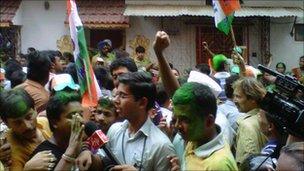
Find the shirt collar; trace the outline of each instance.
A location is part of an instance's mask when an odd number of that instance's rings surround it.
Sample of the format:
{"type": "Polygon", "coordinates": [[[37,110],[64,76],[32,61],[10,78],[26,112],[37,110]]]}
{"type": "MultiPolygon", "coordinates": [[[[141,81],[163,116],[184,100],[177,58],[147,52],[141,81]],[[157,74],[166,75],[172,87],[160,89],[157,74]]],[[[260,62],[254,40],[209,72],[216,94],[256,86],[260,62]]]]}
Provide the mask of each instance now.
{"type": "Polygon", "coordinates": [[[34,87],[41,89],[44,89],[44,87],[39,83],[38,82],[27,79],[25,82],[26,83],[33,86],[34,87]]]}
{"type": "Polygon", "coordinates": [[[235,106],[235,104],[232,100],[228,99],[227,99],[225,103],[226,104],[231,106],[235,106]]]}
{"type": "MultiPolygon", "coordinates": [[[[143,134],[148,137],[150,133],[151,129],[151,127],[153,124],[153,123],[149,117],[147,119],[140,129],[134,134],[134,138],[135,138],[141,135],[142,134],[143,134]]],[[[129,123],[129,121],[125,120],[123,124],[122,123],[122,127],[125,129],[128,129],[129,123]]]]}
{"type": "Polygon", "coordinates": [[[261,109],[258,108],[256,108],[249,111],[250,112],[245,113],[244,118],[245,119],[252,116],[256,115],[259,111],[261,109]]]}
{"type": "Polygon", "coordinates": [[[225,143],[223,135],[223,132],[219,126],[216,126],[219,133],[216,137],[207,143],[202,145],[195,149],[193,151],[195,155],[202,158],[206,158],[212,154],[214,152],[224,147],[225,143]]]}

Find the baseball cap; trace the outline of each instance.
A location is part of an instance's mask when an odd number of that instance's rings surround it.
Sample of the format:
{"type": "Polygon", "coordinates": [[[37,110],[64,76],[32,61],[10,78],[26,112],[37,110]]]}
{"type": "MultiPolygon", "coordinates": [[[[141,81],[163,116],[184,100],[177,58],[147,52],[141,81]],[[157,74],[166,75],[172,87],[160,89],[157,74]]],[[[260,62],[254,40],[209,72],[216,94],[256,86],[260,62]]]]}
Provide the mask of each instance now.
{"type": "Polygon", "coordinates": [[[67,87],[68,87],[73,90],[79,90],[80,87],[77,83],[76,85],[70,74],[59,74],[57,75],[56,75],[52,78],[51,83],[51,89],[56,91],[60,91],[66,88],[67,87]]]}

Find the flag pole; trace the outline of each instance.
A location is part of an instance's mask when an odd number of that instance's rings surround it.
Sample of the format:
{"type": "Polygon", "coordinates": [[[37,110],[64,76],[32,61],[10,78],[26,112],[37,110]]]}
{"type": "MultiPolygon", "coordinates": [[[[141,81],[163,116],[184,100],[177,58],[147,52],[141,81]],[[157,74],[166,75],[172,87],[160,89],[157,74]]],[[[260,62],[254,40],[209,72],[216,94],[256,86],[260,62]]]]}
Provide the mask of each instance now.
{"type": "Polygon", "coordinates": [[[232,24],[230,25],[231,35],[234,47],[236,47],[237,46],[235,38],[235,36],[232,24]]]}
{"type": "MultiPolygon", "coordinates": [[[[92,101],[92,94],[91,90],[89,86],[90,86],[89,81],[89,74],[90,73],[86,72],[86,82],[87,82],[89,97],[91,103],[92,101]]],[[[91,62],[89,61],[84,61],[85,67],[85,68],[89,68],[87,69],[90,70],[89,66],[87,66],[87,62],[91,62]]]]}

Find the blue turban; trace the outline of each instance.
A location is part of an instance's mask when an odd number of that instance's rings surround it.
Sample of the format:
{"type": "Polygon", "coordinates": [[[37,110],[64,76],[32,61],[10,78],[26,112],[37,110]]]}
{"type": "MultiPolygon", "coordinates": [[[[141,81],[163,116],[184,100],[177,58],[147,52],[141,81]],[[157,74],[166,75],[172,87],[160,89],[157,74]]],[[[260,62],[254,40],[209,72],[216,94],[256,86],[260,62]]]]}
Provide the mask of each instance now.
{"type": "Polygon", "coordinates": [[[108,43],[104,41],[100,41],[97,46],[98,49],[103,49],[107,44],[108,46],[108,43]]]}

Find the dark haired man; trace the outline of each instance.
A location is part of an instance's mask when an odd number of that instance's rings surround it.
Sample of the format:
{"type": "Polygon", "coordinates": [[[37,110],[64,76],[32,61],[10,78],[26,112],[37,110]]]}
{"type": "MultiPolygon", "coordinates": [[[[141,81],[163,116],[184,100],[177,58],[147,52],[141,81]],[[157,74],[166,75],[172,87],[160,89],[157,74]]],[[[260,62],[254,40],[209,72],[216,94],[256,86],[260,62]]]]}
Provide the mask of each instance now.
{"type": "Polygon", "coordinates": [[[30,53],[28,57],[29,62],[28,63],[28,67],[27,78],[24,83],[23,83],[15,87],[17,88],[21,88],[25,90],[33,99],[35,103],[35,109],[36,109],[38,113],[44,110],[49,99],[49,92],[44,88],[45,84],[49,81],[49,74],[51,67],[51,62],[49,58],[49,54],[47,52],[41,51],[43,52],[38,52],[30,53]]]}
{"type": "MultiPolygon", "coordinates": [[[[122,118],[126,119],[124,122],[116,123],[111,126],[107,134],[110,142],[108,144],[111,150],[121,163],[122,165],[114,166],[113,170],[133,170],[137,169],[142,170],[170,170],[170,161],[166,158],[169,156],[176,155],[172,144],[167,136],[155,126],[149,117],[148,112],[154,105],[155,100],[156,88],[152,81],[150,76],[143,72],[135,72],[133,73],[126,73],[120,76],[115,101],[116,110],[122,118]]],[[[93,161],[94,166],[97,163],[93,161]]]]}
{"type": "MultiPolygon", "coordinates": [[[[238,118],[242,115],[238,110],[238,109],[233,101],[233,90],[232,86],[235,81],[239,79],[239,76],[237,75],[231,75],[230,77],[226,78],[225,91],[226,97],[227,95],[227,99],[222,105],[221,103],[218,107],[218,110],[222,112],[225,115],[234,131],[233,134],[235,136],[238,127],[237,122],[238,118]]],[[[234,137],[232,138],[233,140],[234,138],[234,137]]]]}
{"type": "Polygon", "coordinates": [[[70,92],[60,91],[55,94],[50,100],[46,110],[50,128],[53,133],[52,137],[48,140],[43,141],[35,150],[32,155],[33,156],[41,151],[50,150],[52,154],[56,157],[55,164],[55,170],[70,170],[75,165],[74,161],[78,154],[80,146],[82,142],[83,127],[82,122],[82,117],[83,109],[80,102],[81,98],[77,92],[70,92]]]}
{"type": "Polygon", "coordinates": [[[61,60],[63,60],[63,57],[60,51],[49,50],[47,51],[43,51],[47,53],[49,58],[51,62],[51,67],[49,75],[49,82],[44,86],[46,90],[49,90],[49,86],[50,82],[56,74],[59,74],[63,72],[64,70],[64,66],[62,65],[61,60]]]}
{"type": "Polygon", "coordinates": [[[93,111],[91,111],[92,115],[91,116],[91,120],[93,120],[99,127],[104,133],[107,133],[111,125],[116,122],[120,120],[120,117],[116,111],[115,107],[114,102],[110,97],[108,97],[104,96],[106,97],[101,97],[98,102],[98,104],[96,108],[93,108],[93,111]]]}
{"type": "Polygon", "coordinates": [[[0,114],[1,118],[10,129],[6,136],[11,146],[11,152],[12,154],[10,170],[17,171],[22,170],[25,164],[30,158],[31,154],[38,145],[46,139],[50,138],[51,134],[47,122],[46,118],[42,117],[37,117],[37,113],[34,107],[34,101],[26,91],[22,89],[14,89],[7,92],[3,92],[1,95],[1,100],[0,114]]]}
{"type": "Polygon", "coordinates": [[[110,74],[112,75],[114,86],[115,87],[117,88],[118,86],[118,76],[124,73],[131,72],[136,72],[138,69],[133,59],[129,58],[117,58],[111,63],[110,68],[110,74]]]}
{"type": "Polygon", "coordinates": [[[50,72],[54,74],[58,74],[63,72],[64,71],[64,67],[61,62],[62,59],[63,61],[63,56],[60,51],[49,50],[51,51],[47,51],[45,52],[49,53],[49,57],[51,62],[52,62],[51,64],[51,68],[50,72]]]}

